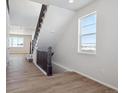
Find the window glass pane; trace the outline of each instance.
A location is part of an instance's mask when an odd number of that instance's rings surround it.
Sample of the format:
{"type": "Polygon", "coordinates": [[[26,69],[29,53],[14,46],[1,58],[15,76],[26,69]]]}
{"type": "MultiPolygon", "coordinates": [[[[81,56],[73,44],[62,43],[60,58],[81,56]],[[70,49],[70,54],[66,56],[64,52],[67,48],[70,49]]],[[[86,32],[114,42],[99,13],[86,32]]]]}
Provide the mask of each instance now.
{"type": "Polygon", "coordinates": [[[10,36],[9,41],[9,45],[11,48],[12,44],[12,38],[10,36]]]}
{"type": "Polygon", "coordinates": [[[86,34],[92,33],[96,33],[96,24],[92,24],[94,25],[87,26],[83,28],[82,26],[80,30],[81,30],[81,35],[86,34]]]}
{"type": "Polygon", "coordinates": [[[81,36],[81,46],[88,45],[88,46],[91,45],[95,46],[96,42],[96,34],[91,35],[81,36]]]}
{"type": "Polygon", "coordinates": [[[13,47],[17,47],[17,38],[15,37],[13,37],[13,41],[12,44],[13,42],[13,47]]]}
{"type": "Polygon", "coordinates": [[[20,47],[24,46],[23,45],[23,40],[24,42],[23,38],[18,38],[17,46],[18,45],[20,47]]]}
{"type": "Polygon", "coordinates": [[[89,25],[97,23],[96,22],[96,16],[97,15],[94,14],[90,15],[81,19],[81,27],[82,27],[89,25]]]}

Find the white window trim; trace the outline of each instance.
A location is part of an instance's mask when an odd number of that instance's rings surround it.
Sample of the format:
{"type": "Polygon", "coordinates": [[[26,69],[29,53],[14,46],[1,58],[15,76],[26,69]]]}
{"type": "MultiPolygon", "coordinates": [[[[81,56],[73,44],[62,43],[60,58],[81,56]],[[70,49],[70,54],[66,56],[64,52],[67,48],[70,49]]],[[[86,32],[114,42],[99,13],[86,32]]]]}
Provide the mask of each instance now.
{"type": "MultiPolygon", "coordinates": [[[[80,43],[80,32],[81,34],[80,27],[80,20],[83,18],[95,13],[96,15],[96,36],[97,36],[97,12],[95,11],[93,12],[92,12],[84,16],[78,18],[78,53],[87,54],[96,54],[96,49],[88,49],[90,50],[85,49],[81,50],[80,43]]],[[[96,40],[97,42],[97,39],[96,40]]],[[[96,38],[97,38],[97,37],[96,37],[96,38]]]]}

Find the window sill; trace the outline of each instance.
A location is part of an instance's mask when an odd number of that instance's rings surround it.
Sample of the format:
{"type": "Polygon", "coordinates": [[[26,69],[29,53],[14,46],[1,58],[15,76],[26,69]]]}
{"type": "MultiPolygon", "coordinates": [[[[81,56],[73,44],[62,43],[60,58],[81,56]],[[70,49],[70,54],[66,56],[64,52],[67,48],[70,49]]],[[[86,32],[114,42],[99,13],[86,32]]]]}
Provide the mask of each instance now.
{"type": "Polygon", "coordinates": [[[25,48],[23,47],[8,47],[11,48],[25,48]]]}
{"type": "Polygon", "coordinates": [[[96,54],[96,50],[88,50],[82,49],[84,50],[78,50],[78,53],[83,54],[88,54],[95,55],[96,54]]]}

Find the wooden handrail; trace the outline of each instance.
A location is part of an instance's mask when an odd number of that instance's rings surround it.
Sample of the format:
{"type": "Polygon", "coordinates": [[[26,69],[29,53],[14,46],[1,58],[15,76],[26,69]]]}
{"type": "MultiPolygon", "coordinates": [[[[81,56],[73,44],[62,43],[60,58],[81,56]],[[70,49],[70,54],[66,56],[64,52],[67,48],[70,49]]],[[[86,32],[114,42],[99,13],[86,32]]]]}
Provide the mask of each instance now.
{"type": "Polygon", "coordinates": [[[6,3],[8,11],[8,13],[10,9],[8,8],[10,8],[9,5],[9,0],[6,0],[6,3]]]}

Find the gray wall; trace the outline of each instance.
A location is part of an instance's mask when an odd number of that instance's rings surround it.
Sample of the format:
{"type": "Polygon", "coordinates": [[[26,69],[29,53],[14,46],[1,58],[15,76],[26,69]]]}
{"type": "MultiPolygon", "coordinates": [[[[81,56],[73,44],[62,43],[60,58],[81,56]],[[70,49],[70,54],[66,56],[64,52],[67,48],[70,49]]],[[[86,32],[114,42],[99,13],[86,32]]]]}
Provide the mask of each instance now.
{"type": "Polygon", "coordinates": [[[53,59],[54,63],[56,63],[62,66],[73,70],[83,74],[105,84],[114,88],[117,88],[118,84],[117,85],[118,81],[118,60],[117,56],[118,52],[117,47],[118,44],[117,39],[118,30],[117,23],[117,0],[96,0],[94,3],[90,4],[84,8],[80,9],[75,16],[70,22],[67,28],[66,29],[64,34],[59,41],[55,48],[55,54],[53,59]],[[89,13],[94,12],[92,11],[97,11],[97,46],[96,51],[97,51],[96,55],[86,54],[81,54],[77,52],[78,50],[78,18],[89,13]]]}
{"type": "MultiPolygon", "coordinates": [[[[6,9],[6,63],[8,63],[9,61],[9,56],[8,47],[9,49],[8,42],[9,31],[10,29],[9,28],[10,24],[10,20],[8,11],[6,9]]],[[[7,65],[8,64],[6,64],[6,65],[7,65]]]]}
{"type": "Polygon", "coordinates": [[[46,15],[45,13],[44,23],[42,25],[42,30],[41,28],[40,33],[38,39],[38,44],[37,42],[38,49],[43,50],[47,50],[48,47],[51,46],[54,48],[55,44],[57,43],[58,39],[64,31],[63,29],[70,20],[72,19],[74,12],[67,9],[62,8],[51,5],[50,5],[47,10],[46,15]]]}

